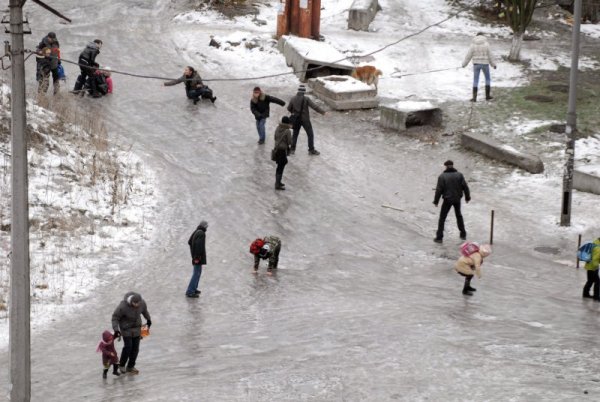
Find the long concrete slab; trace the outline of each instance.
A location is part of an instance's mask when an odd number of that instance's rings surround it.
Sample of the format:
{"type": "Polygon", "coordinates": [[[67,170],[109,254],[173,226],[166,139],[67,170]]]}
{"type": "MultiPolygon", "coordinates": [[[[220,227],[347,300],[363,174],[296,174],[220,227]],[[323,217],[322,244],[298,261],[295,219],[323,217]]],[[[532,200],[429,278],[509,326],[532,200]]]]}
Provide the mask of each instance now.
{"type": "Polygon", "coordinates": [[[600,195],[600,167],[596,167],[591,169],[575,169],[573,177],[573,188],[577,190],[591,193],[600,195]]]}
{"type": "Polygon", "coordinates": [[[531,173],[542,173],[545,169],[542,161],[538,156],[525,153],[519,151],[510,146],[483,135],[474,133],[463,133],[461,136],[461,145],[465,148],[489,157],[521,168],[531,173]]]}
{"type": "Polygon", "coordinates": [[[313,93],[331,107],[336,110],[362,109],[373,108],[377,107],[379,103],[377,97],[377,90],[374,86],[368,85],[350,76],[329,76],[310,79],[309,86],[313,89],[313,93]]]}
{"type": "Polygon", "coordinates": [[[355,0],[349,9],[348,22],[348,29],[364,31],[368,31],[369,26],[375,17],[379,7],[378,0],[355,0]]]}
{"type": "Polygon", "coordinates": [[[343,60],[347,57],[339,52],[332,46],[326,43],[304,38],[289,36],[282,36],[278,42],[278,49],[284,55],[287,65],[292,67],[301,82],[306,82],[309,78],[313,78],[334,75],[350,75],[355,67],[347,60],[343,60]],[[318,69],[312,70],[317,67],[323,67],[318,69]]]}

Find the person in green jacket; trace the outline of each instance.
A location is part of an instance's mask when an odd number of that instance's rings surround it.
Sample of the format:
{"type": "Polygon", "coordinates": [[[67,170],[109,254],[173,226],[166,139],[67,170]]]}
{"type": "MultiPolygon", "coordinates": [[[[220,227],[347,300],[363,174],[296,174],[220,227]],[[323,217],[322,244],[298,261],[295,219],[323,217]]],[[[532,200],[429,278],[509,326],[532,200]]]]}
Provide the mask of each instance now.
{"type": "Polygon", "coordinates": [[[584,286],[583,291],[583,298],[592,298],[596,301],[600,301],[600,279],[599,275],[600,255],[600,237],[593,242],[595,246],[592,250],[592,257],[591,261],[585,264],[585,268],[587,271],[587,281],[584,286]],[[593,284],[594,288],[593,296],[591,296],[589,292],[593,284]]]}

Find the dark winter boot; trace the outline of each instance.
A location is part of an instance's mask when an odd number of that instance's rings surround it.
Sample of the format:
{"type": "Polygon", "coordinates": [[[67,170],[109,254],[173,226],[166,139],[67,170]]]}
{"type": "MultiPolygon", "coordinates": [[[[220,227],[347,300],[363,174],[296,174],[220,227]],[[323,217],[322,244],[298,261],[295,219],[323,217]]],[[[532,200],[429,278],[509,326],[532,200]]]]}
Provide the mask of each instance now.
{"type": "Polygon", "coordinates": [[[471,102],[476,102],[477,98],[478,87],[477,89],[477,87],[473,87],[472,92],[473,92],[473,96],[471,100],[471,102]]]}
{"type": "Polygon", "coordinates": [[[464,285],[462,293],[464,294],[462,295],[466,295],[470,296],[473,295],[472,290],[470,290],[474,288],[471,288],[470,284],[472,277],[473,276],[466,276],[465,279],[464,285]]]}
{"type": "Polygon", "coordinates": [[[493,98],[490,94],[491,90],[491,86],[487,85],[485,86],[486,100],[492,100],[493,98]]]}
{"type": "Polygon", "coordinates": [[[211,101],[214,105],[215,100],[216,102],[217,97],[215,96],[214,96],[210,98],[211,101]]]}
{"type": "Polygon", "coordinates": [[[591,298],[593,297],[589,294],[590,293],[585,291],[585,289],[582,296],[584,298],[591,298]]]}
{"type": "Polygon", "coordinates": [[[277,174],[276,177],[275,189],[278,190],[285,190],[285,186],[281,183],[282,175],[277,174]]]}
{"type": "Polygon", "coordinates": [[[104,369],[103,371],[102,378],[105,379],[107,378],[108,369],[104,369]]]}
{"type": "MultiPolygon", "coordinates": [[[[116,376],[120,376],[121,375],[119,371],[119,365],[117,364],[113,364],[113,372],[112,374],[116,376]]],[[[104,370],[107,371],[109,370],[104,370]]]]}
{"type": "Polygon", "coordinates": [[[295,154],[295,147],[292,147],[289,152],[288,155],[290,156],[295,154]]]}

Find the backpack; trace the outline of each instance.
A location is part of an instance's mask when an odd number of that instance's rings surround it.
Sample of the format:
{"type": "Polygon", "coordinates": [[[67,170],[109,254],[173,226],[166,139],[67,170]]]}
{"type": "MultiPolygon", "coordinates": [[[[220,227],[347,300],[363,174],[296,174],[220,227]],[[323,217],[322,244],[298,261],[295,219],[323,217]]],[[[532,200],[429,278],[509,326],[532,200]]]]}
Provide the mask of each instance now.
{"type": "Polygon", "coordinates": [[[249,252],[252,254],[257,255],[260,251],[264,245],[265,243],[263,239],[258,238],[252,242],[250,246],[249,252]]]}
{"type": "Polygon", "coordinates": [[[460,246],[460,252],[462,256],[468,257],[473,254],[479,251],[479,244],[475,242],[469,242],[467,241],[460,246]]]}
{"type": "Polygon", "coordinates": [[[577,256],[577,257],[580,261],[587,262],[591,262],[592,260],[592,254],[593,250],[596,246],[593,242],[588,242],[584,244],[578,249],[577,256]]]}

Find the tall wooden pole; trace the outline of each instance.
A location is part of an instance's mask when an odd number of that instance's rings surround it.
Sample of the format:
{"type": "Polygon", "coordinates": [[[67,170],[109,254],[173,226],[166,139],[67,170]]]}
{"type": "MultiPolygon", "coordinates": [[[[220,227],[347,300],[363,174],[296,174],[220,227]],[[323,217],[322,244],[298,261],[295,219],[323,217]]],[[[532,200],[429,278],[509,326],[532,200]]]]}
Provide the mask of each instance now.
{"type": "Polygon", "coordinates": [[[300,17],[300,8],[299,8],[301,0],[290,0],[289,23],[290,33],[295,35],[299,35],[300,17]]]}
{"type": "Polygon", "coordinates": [[[10,356],[10,400],[14,402],[29,402],[31,397],[30,331],[30,280],[28,198],[28,176],[26,118],[25,79],[23,25],[23,6],[26,0],[9,0],[10,16],[12,83],[11,101],[12,173],[11,271],[10,280],[11,285],[9,330],[10,356]]]}

